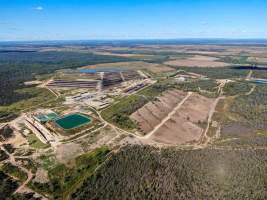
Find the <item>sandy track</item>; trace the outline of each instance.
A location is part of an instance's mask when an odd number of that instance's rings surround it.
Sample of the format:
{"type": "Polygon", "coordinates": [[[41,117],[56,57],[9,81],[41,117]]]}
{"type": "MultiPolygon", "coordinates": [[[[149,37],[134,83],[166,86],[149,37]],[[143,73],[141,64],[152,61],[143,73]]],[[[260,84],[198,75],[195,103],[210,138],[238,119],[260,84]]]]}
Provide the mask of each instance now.
{"type": "Polygon", "coordinates": [[[175,90],[171,90],[166,92],[156,101],[148,103],[132,115],[133,119],[137,121],[140,127],[143,132],[148,133],[144,136],[138,137],[142,142],[147,143],[161,143],[173,145],[181,144],[185,144],[193,142],[198,142],[202,137],[204,130],[200,125],[203,123],[208,121],[209,113],[212,108],[212,105],[215,99],[211,99],[192,92],[185,93],[180,91],[175,90]]]}
{"type": "Polygon", "coordinates": [[[188,92],[188,93],[184,99],[168,114],[158,125],[153,128],[153,130],[146,135],[145,134],[144,139],[148,139],[149,138],[164,124],[169,120],[184,103],[192,94],[192,92],[188,92]]]}
{"type": "Polygon", "coordinates": [[[207,145],[209,142],[211,138],[207,136],[208,131],[210,127],[213,115],[215,111],[217,105],[219,101],[225,98],[224,96],[220,96],[222,97],[218,97],[213,103],[211,108],[209,112],[207,126],[204,132],[200,141],[202,143],[205,145],[207,145]]]}
{"type": "Polygon", "coordinates": [[[27,174],[27,178],[17,189],[14,193],[20,193],[31,180],[33,177],[33,176],[32,172],[25,168],[19,165],[16,161],[14,156],[7,151],[4,149],[6,148],[1,147],[2,150],[5,151],[5,153],[9,156],[9,160],[11,164],[19,168],[24,172],[27,174]]]}
{"type": "Polygon", "coordinates": [[[253,72],[254,71],[250,70],[246,77],[246,80],[250,80],[252,76],[253,72]]]}
{"type": "Polygon", "coordinates": [[[174,90],[172,91],[168,91],[166,92],[156,100],[148,103],[141,108],[134,112],[130,117],[139,124],[139,128],[143,131],[142,132],[146,134],[153,130],[153,128],[159,124],[173,109],[186,95],[187,94],[178,90],[174,90]]]}
{"type": "Polygon", "coordinates": [[[158,143],[163,143],[171,145],[184,144],[200,141],[201,137],[204,130],[199,125],[204,122],[208,121],[208,114],[211,108],[211,104],[213,103],[214,99],[210,99],[195,93],[193,93],[172,116],[149,138],[150,141],[154,141],[158,143]]]}
{"type": "MultiPolygon", "coordinates": [[[[212,107],[209,113],[208,122],[207,126],[204,132],[200,141],[200,142],[204,144],[205,147],[208,144],[212,138],[208,137],[207,134],[210,127],[211,121],[212,123],[212,118],[215,111],[217,105],[219,101],[224,99],[227,97],[223,96],[221,96],[217,98],[212,105],[212,107]]],[[[254,92],[255,88],[256,90],[256,85],[252,85],[254,86],[250,89],[250,91],[245,94],[247,96],[254,92]]],[[[223,90],[224,85],[221,87],[223,90]]],[[[240,96],[238,95],[234,96],[236,97],[240,96]]]]}

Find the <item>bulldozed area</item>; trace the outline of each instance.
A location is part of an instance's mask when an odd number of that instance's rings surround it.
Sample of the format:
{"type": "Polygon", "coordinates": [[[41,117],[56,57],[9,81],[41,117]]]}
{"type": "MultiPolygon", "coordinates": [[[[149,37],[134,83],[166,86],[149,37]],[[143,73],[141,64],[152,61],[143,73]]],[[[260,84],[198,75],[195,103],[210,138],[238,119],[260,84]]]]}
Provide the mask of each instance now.
{"type": "Polygon", "coordinates": [[[168,61],[165,63],[164,64],[172,66],[181,67],[179,66],[188,67],[224,67],[229,66],[229,63],[221,62],[220,62],[218,58],[214,57],[202,56],[197,56],[199,55],[192,57],[184,59],[180,59],[172,60],[168,61]]]}
{"type": "Polygon", "coordinates": [[[212,104],[214,99],[204,97],[198,94],[192,93],[185,94],[187,93],[177,90],[169,90],[156,100],[148,103],[144,106],[131,115],[131,119],[138,123],[139,128],[144,135],[145,133],[145,140],[149,140],[161,143],[173,145],[180,144],[195,142],[199,140],[202,134],[204,127],[207,122],[208,115],[212,104]]]}

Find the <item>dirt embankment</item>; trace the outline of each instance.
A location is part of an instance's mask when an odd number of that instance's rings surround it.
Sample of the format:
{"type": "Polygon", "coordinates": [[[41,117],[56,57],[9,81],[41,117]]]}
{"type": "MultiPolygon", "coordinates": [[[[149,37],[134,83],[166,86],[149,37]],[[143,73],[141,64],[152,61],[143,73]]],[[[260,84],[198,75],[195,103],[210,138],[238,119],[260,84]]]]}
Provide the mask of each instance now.
{"type": "Polygon", "coordinates": [[[158,100],[159,101],[150,102],[137,111],[131,115],[131,119],[135,120],[138,123],[139,127],[146,136],[143,139],[147,142],[156,142],[168,144],[184,144],[190,142],[198,141],[201,137],[204,130],[202,125],[206,123],[210,109],[214,99],[210,99],[194,93],[186,93],[176,90],[165,92],[158,100]]]}
{"type": "Polygon", "coordinates": [[[174,107],[186,96],[186,93],[176,90],[172,90],[174,91],[168,91],[164,93],[161,97],[159,97],[157,101],[147,103],[147,104],[138,110],[130,116],[132,120],[136,121],[138,124],[141,130],[144,134],[146,134],[153,130],[154,127],[161,122],[161,120],[167,116],[169,112],[171,112],[174,107]]]}

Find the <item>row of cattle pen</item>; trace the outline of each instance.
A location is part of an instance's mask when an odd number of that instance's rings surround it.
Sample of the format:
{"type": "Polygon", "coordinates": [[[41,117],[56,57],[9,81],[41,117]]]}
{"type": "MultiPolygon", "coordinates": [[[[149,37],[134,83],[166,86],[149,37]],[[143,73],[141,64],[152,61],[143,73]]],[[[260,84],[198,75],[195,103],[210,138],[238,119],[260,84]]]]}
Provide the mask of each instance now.
{"type": "Polygon", "coordinates": [[[104,71],[102,80],[95,79],[90,79],[91,76],[92,78],[92,73],[87,73],[89,79],[66,80],[62,79],[56,79],[48,83],[47,86],[52,87],[75,88],[87,88],[94,89],[98,86],[99,82],[103,84],[102,85],[105,89],[105,87],[109,87],[120,84],[124,81],[134,80],[137,79],[141,79],[143,78],[138,72],[134,71],[124,71],[122,72],[105,72],[104,71]]]}

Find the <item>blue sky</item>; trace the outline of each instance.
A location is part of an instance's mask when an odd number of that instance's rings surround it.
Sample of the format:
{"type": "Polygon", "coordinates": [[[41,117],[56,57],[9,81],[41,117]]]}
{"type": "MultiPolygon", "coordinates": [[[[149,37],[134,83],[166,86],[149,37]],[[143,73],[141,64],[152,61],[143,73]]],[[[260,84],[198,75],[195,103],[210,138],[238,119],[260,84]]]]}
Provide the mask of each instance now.
{"type": "Polygon", "coordinates": [[[85,39],[158,39],[181,38],[267,38],[267,0],[37,0],[0,0],[0,41],[13,40],[62,40],[85,39]]]}

